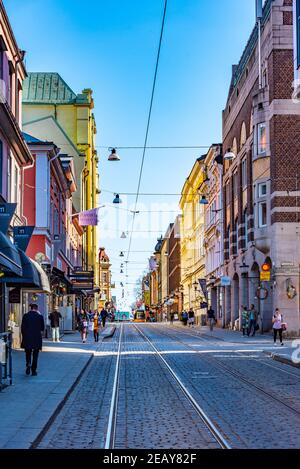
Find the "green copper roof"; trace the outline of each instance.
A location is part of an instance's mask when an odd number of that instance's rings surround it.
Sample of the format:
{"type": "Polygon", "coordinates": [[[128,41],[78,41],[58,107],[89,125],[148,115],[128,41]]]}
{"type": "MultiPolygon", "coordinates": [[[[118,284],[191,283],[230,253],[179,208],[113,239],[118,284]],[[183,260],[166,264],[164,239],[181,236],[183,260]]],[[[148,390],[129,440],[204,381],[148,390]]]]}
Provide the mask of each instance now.
{"type": "Polygon", "coordinates": [[[42,72],[34,73],[33,72],[28,74],[28,76],[23,84],[23,103],[41,103],[62,104],[75,103],[77,96],[61,77],[58,73],[46,73],[42,72]]]}

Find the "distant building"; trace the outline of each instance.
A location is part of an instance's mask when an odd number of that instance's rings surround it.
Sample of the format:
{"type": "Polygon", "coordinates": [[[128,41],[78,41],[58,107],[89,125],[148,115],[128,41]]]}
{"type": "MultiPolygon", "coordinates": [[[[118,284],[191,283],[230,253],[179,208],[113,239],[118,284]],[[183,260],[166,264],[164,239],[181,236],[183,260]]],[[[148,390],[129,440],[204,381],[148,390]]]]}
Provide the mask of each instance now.
{"type": "Polygon", "coordinates": [[[204,196],[203,187],[207,178],[205,171],[205,162],[206,154],[196,160],[191,171],[184,184],[180,201],[180,207],[182,211],[181,230],[181,281],[183,293],[183,309],[188,311],[192,307],[195,313],[196,321],[199,325],[202,316],[206,315],[206,309],[205,304],[207,300],[200,285],[201,282],[205,291],[206,281],[205,259],[204,238],[204,207],[203,200],[204,196]]]}
{"type": "Polygon", "coordinates": [[[109,257],[106,252],[104,246],[99,249],[98,261],[99,269],[99,277],[100,297],[98,306],[100,310],[104,308],[106,304],[112,302],[111,291],[111,265],[109,257]]]}
{"type": "MultiPolygon", "coordinates": [[[[30,73],[24,83],[23,92],[23,128],[25,132],[39,139],[53,142],[60,149],[61,153],[73,158],[74,166],[74,172],[76,176],[76,191],[73,195],[73,203],[76,213],[98,207],[99,182],[98,169],[98,158],[95,139],[96,133],[96,124],[93,112],[94,104],[91,89],[84,89],[81,94],[76,94],[61,77],[58,73],[49,73],[39,72],[37,73],[30,73]]],[[[97,226],[88,226],[84,229],[83,244],[82,268],[86,271],[94,272],[94,286],[98,287],[97,251],[97,226]]],[[[86,307],[91,308],[98,306],[98,296],[95,292],[88,295],[86,307]]]]}

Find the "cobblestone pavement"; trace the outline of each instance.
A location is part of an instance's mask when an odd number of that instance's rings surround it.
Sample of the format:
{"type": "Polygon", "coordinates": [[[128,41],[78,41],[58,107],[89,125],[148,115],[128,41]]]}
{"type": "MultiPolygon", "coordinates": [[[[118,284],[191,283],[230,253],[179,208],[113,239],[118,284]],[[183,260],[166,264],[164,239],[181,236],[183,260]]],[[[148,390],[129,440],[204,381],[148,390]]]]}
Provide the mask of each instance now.
{"type": "MultiPolygon", "coordinates": [[[[134,327],[129,325],[124,328],[121,351],[119,391],[116,424],[115,448],[205,448],[212,449],[220,447],[209,430],[167,370],[165,366],[152,350],[150,346],[134,327]]],[[[50,449],[65,448],[103,448],[105,442],[116,357],[117,344],[119,336],[119,330],[111,343],[105,342],[85,372],[81,380],[49,430],[37,447],[50,449]]]]}
{"type": "MultiPolygon", "coordinates": [[[[118,402],[116,416],[115,448],[145,448],[149,449],[184,448],[219,448],[218,443],[172,376],[163,362],[138,330],[147,336],[181,380],[193,397],[233,448],[300,448],[300,371],[269,359],[257,345],[225,343],[215,339],[181,331],[177,328],[159,324],[149,325],[124,325],[121,349],[118,402]]],[[[78,384],[49,428],[38,443],[36,447],[53,449],[62,448],[103,448],[105,443],[120,332],[118,328],[114,337],[101,343],[97,352],[78,384]]]]}
{"type": "Polygon", "coordinates": [[[116,358],[119,330],[117,330],[113,338],[100,343],[99,348],[78,384],[68,399],[62,410],[57,416],[50,428],[38,444],[36,448],[43,449],[84,449],[103,448],[106,434],[111,392],[113,381],[116,358]]]}
{"type": "Polygon", "coordinates": [[[234,448],[300,448],[300,372],[287,366],[275,363],[260,351],[247,351],[249,344],[245,347],[245,352],[241,352],[242,346],[235,349],[227,346],[213,348],[213,342],[208,339],[182,333],[169,327],[157,325],[157,327],[145,326],[143,331],[163,354],[165,358],[182,380],[192,394],[234,448]],[[254,386],[260,387],[261,391],[254,386]],[[290,409],[283,404],[289,405],[290,409]]]}

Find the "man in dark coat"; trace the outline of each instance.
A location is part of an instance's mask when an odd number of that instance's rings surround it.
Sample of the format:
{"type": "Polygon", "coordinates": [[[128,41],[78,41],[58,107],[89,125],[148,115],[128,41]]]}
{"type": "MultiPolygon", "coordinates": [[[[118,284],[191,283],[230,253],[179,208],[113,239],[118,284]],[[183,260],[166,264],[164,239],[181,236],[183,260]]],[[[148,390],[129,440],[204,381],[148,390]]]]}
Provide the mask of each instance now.
{"type": "Polygon", "coordinates": [[[106,321],[108,314],[107,310],[103,308],[100,314],[101,319],[102,323],[102,327],[105,328],[106,321]]]}
{"type": "Polygon", "coordinates": [[[37,376],[37,365],[39,352],[42,348],[42,333],[44,330],[44,320],[42,315],[38,311],[38,307],[35,303],[30,306],[30,311],[23,316],[21,327],[22,339],[22,346],[25,350],[26,358],[26,374],[29,375],[31,370],[33,376],[37,376]]]}

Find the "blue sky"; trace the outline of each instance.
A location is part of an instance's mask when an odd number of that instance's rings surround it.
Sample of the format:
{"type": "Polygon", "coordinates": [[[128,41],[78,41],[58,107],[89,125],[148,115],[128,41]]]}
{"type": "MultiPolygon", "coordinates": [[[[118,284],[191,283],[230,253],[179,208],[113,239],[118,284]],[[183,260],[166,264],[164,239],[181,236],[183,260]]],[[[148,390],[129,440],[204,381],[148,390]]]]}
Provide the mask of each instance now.
{"type": "MultiPolygon", "coordinates": [[[[26,50],[26,64],[28,71],[54,71],[59,73],[76,93],[87,87],[93,88],[98,132],[97,145],[106,147],[119,146],[142,146],[145,136],[146,124],[164,1],[158,0],[93,0],[84,3],[80,0],[4,0],[20,49],[26,50]]],[[[221,141],[221,113],[226,101],[231,75],[231,65],[238,62],[255,21],[255,0],[169,0],[163,44],[148,144],[154,146],[202,146],[221,141]]],[[[120,274],[120,250],[128,250],[128,240],[120,240],[121,230],[130,230],[132,217],[127,211],[110,208],[101,210],[100,244],[105,246],[113,261],[114,279],[119,287],[121,281],[129,283],[125,301],[131,304],[133,284],[142,272],[159,234],[135,233],[131,251],[150,251],[131,253],[129,260],[136,263],[128,264],[128,277],[120,274]]],[[[197,157],[206,150],[147,150],[141,188],[142,193],[179,193],[197,157]]],[[[112,195],[103,190],[125,193],[136,192],[142,150],[120,150],[121,163],[107,163],[108,150],[99,148],[102,193],[100,203],[111,203],[112,195]]],[[[162,214],[156,221],[158,214],[139,214],[136,218],[135,231],[155,230],[165,232],[169,222],[173,221],[176,212],[162,214]]],[[[162,210],[175,210],[180,197],[140,196],[141,210],[156,210],[155,204],[166,203],[162,210]]],[[[133,208],[134,196],[123,196],[123,208],[133,208]]],[[[115,292],[120,296],[121,288],[115,292]]]]}

